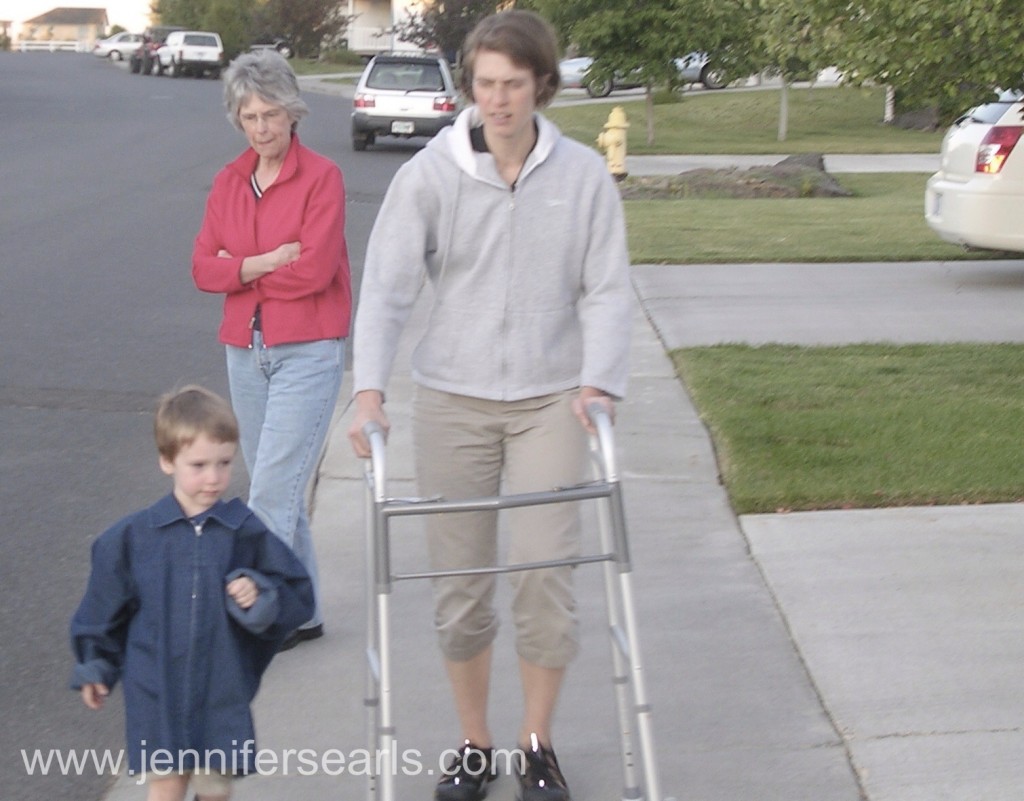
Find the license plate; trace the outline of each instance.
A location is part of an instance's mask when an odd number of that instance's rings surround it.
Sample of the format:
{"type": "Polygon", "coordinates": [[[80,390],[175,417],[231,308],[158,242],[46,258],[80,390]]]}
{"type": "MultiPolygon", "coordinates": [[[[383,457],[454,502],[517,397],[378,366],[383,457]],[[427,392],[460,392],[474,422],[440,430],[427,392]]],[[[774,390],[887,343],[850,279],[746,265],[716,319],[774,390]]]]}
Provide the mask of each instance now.
{"type": "Polygon", "coordinates": [[[415,129],[414,123],[410,121],[393,121],[391,128],[391,132],[394,134],[412,134],[415,129]]]}

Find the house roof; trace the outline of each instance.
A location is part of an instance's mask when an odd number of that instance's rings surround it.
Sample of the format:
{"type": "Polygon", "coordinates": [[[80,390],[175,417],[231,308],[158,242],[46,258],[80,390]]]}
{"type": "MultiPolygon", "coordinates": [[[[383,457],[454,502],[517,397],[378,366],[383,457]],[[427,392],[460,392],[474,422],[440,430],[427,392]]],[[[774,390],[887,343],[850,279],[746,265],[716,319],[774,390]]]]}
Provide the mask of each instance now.
{"type": "Polygon", "coordinates": [[[58,7],[25,22],[26,25],[97,25],[106,27],[108,23],[106,8],[80,8],[58,7]]]}

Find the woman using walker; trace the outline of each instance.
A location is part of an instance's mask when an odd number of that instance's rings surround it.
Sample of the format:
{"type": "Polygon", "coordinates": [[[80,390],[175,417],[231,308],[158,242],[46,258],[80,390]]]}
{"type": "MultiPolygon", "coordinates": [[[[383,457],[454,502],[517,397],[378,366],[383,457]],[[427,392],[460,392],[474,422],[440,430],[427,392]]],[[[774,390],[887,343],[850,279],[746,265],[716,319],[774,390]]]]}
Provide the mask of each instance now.
{"type": "MultiPolygon", "coordinates": [[[[534,13],[513,10],[486,17],[468,37],[463,56],[463,90],[474,103],[399,170],[389,189],[370,238],[355,330],[354,381],[356,413],[348,434],[359,457],[370,455],[362,427],[372,420],[388,431],[384,400],[398,340],[425,277],[434,289],[429,321],[412,359],[416,392],[413,415],[418,492],[454,500],[544,490],[578,483],[584,478],[589,424],[584,405],[596,401],[609,411],[625,391],[632,307],[625,233],[619,194],[599,155],[564,136],[538,112],[559,89],[557,40],[549,25],[534,13]]],[[[523,698],[522,722],[517,735],[519,798],[529,801],[568,801],[569,791],[552,747],[552,720],[565,670],[579,648],[570,567],[512,572],[513,614],[523,698]]],[[[497,629],[494,574],[438,578],[434,582],[436,628],[462,731],[459,752],[435,789],[437,801],[481,799],[497,774],[487,713],[493,642],[497,629]]],[[[579,521],[575,503],[507,510],[510,533],[508,563],[569,558],[580,553],[579,521]]],[[[427,517],[430,560],[435,570],[493,566],[497,559],[497,512],[427,517]]]]}

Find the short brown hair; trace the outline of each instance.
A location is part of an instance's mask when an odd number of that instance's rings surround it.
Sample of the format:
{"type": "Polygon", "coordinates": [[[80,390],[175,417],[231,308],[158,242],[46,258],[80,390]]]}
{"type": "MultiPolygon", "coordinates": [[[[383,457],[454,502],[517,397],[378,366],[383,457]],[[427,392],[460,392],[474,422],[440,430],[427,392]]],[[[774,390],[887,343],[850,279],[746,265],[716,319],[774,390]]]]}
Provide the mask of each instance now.
{"type": "Polygon", "coordinates": [[[466,97],[472,98],[473,68],[476,55],[481,50],[504,54],[518,67],[531,69],[538,85],[536,103],[538,107],[543,107],[551,101],[560,88],[559,53],[557,36],[549,23],[534,12],[523,10],[509,10],[490,15],[479,22],[467,38],[463,48],[461,87],[466,97]]]}
{"type": "Polygon", "coordinates": [[[189,385],[177,391],[168,393],[161,397],[154,419],[154,433],[159,454],[168,461],[173,461],[183,447],[191,444],[202,433],[213,441],[221,443],[237,443],[239,439],[238,423],[229,403],[218,395],[198,385],[189,385]]]}

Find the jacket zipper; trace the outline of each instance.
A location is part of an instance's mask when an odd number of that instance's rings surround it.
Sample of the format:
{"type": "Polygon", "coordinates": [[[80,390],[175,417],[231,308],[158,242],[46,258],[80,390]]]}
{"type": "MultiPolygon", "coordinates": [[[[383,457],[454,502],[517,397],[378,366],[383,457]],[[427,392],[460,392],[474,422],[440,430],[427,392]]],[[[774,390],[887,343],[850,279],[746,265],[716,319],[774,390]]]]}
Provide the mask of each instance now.
{"type": "Polygon", "coordinates": [[[183,700],[186,712],[185,727],[191,726],[193,707],[193,682],[195,666],[195,657],[199,610],[198,606],[200,583],[200,543],[203,532],[203,523],[193,524],[195,532],[195,539],[193,545],[193,563],[189,627],[187,657],[185,676],[185,692],[183,700]]]}
{"type": "MultiPolygon", "coordinates": [[[[505,290],[505,312],[502,317],[502,331],[501,342],[507,341],[508,311],[509,311],[510,275],[511,266],[514,262],[514,252],[515,246],[513,242],[514,222],[514,216],[516,208],[516,192],[519,181],[519,176],[509,188],[510,192],[508,223],[508,251],[506,261],[505,290]]],[[[502,398],[506,397],[506,393],[508,386],[508,361],[506,351],[503,347],[501,356],[502,398]]]]}

